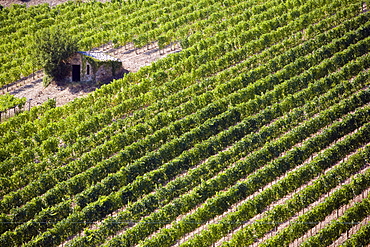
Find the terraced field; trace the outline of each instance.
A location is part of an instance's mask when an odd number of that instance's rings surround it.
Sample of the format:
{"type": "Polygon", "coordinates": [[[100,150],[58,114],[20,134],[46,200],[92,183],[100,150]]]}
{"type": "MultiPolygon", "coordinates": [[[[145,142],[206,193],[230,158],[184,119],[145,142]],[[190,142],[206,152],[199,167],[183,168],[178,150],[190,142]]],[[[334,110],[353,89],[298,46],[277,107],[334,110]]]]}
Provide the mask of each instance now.
{"type": "Polygon", "coordinates": [[[228,0],[138,1],[89,2],[68,2],[52,8],[45,4],[28,7],[16,5],[0,10],[0,84],[6,85],[39,69],[33,67],[32,48],[33,36],[38,30],[58,26],[79,39],[80,50],[87,50],[109,43],[116,47],[132,45],[141,53],[155,43],[160,49],[181,44],[181,50],[125,76],[61,107],[56,107],[51,100],[0,123],[0,246],[299,246],[367,246],[370,242],[370,87],[370,15],[365,2],[354,0],[307,0],[256,0],[238,1],[228,0]]]}

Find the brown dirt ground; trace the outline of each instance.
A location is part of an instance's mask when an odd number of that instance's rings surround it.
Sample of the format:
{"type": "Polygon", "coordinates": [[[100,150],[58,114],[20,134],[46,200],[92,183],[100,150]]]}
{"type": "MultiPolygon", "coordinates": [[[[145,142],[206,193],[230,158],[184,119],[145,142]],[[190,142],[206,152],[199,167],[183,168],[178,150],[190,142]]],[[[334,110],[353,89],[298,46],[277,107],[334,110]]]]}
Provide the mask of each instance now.
{"type": "MultiPolygon", "coordinates": [[[[54,82],[45,88],[42,83],[43,73],[39,71],[33,76],[31,75],[20,80],[15,84],[6,89],[1,90],[0,93],[4,93],[8,92],[17,97],[25,97],[31,100],[30,107],[39,105],[51,98],[55,98],[57,107],[63,105],[77,97],[81,97],[93,91],[99,87],[99,84],[87,83],[76,83],[58,84],[54,82]]],[[[166,56],[169,54],[181,51],[181,47],[177,44],[172,46],[167,47],[159,52],[157,44],[153,44],[148,48],[150,49],[144,48],[136,50],[133,46],[133,44],[130,44],[125,47],[113,48],[111,44],[107,44],[100,47],[93,49],[93,51],[102,51],[120,59],[122,62],[124,68],[130,72],[137,72],[141,67],[146,66],[153,62],[166,56]]]]}
{"type": "MultiPolygon", "coordinates": [[[[51,98],[55,98],[57,107],[63,105],[77,97],[81,97],[93,91],[100,86],[96,84],[79,83],[61,84],[51,83],[48,87],[44,88],[42,82],[43,75],[42,71],[38,71],[33,75],[23,78],[7,88],[0,89],[0,94],[8,92],[17,97],[25,97],[31,100],[30,107],[39,105],[51,98]]],[[[136,50],[132,44],[114,49],[111,44],[106,44],[92,50],[93,51],[102,51],[120,59],[122,62],[124,68],[130,72],[137,72],[142,67],[147,65],[172,53],[181,51],[181,47],[177,44],[167,47],[160,52],[156,43],[150,45],[149,49],[145,48],[136,50]]],[[[26,4],[26,6],[30,6],[38,4],[49,3],[50,6],[54,6],[69,1],[67,0],[0,0],[0,5],[7,7],[11,6],[11,4],[26,4]]],[[[98,1],[105,2],[110,0],[100,0],[98,1]]],[[[91,0],[82,0],[83,3],[91,0]]]]}

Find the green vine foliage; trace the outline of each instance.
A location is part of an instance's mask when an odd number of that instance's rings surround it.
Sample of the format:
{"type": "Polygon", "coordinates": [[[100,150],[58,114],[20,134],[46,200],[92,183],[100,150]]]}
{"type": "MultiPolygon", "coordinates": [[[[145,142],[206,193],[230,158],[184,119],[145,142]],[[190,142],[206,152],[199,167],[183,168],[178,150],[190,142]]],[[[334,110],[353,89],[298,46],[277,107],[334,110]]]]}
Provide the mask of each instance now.
{"type": "Polygon", "coordinates": [[[33,49],[35,61],[36,66],[40,66],[43,67],[45,74],[55,80],[60,80],[68,74],[69,70],[66,60],[74,53],[78,51],[78,48],[76,40],[70,37],[68,33],[57,27],[51,27],[53,28],[44,29],[36,33],[34,37],[34,49],[33,49]]]}
{"type": "MultiPolygon", "coordinates": [[[[370,12],[361,12],[362,1],[346,0],[295,1],[267,0],[206,0],[118,1],[104,3],[93,1],[84,3],[72,1],[50,8],[45,6],[5,8],[13,17],[0,15],[0,32],[4,40],[0,47],[15,58],[1,57],[0,83],[7,83],[28,70],[29,59],[19,59],[24,54],[31,54],[22,45],[32,40],[36,29],[41,34],[62,26],[78,39],[82,51],[111,41],[115,45],[135,44],[136,49],[156,42],[160,49],[180,40],[182,50],[101,87],[94,92],[58,108],[53,99],[0,123],[0,246],[170,246],[212,246],[232,232],[232,238],[223,246],[241,246],[249,244],[321,197],[337,186],[341,189],[313,211],[308,211],[300,220],[306,222],[320,220],[370,186],[370,172],[356,175],[370,160],[370,93],[369,87],[370,47],[370,12]],[[263,212],[261,220],[236,232],[235,228],[263,212]],[[292,198],[276,207],[270,207],[271,203],[292,194],[292,198]],[[344,187],[341,182],[353,178],[353,182],[344,187]],[[24,32],[33,35],[17,40],[24,32]],[[201,230],[196,236],[191,236],[194,230],[201,230]],[[47,27],[49,23],[55,23],[55,28],[47,27]],[[348,155],[348,160],[338,163],[348,155]]],[[[292,224],[262,245],[268,246],[286,246],[307,232],[308,224],[292,224]]],[[[360,246],[370,230],[364,227],[346,246],[360,246]]],[[[338,234],[341,226],[334,225],[324,231],[338,234]]],[[[347,223],[357,218],[348,213],[347,223]]],[[[319,243],[329,242],[329,237],[319,243]]]]}
{"type": "Polygon", "coordinates": [[[1,95],[0,98],[0,112],[4,112],[7,110],[18,106],[19,108],[23,107],[26,102],[26,98],[25,97],[21,98],[18,98],[8,93],[7,94],[1,95]]]}

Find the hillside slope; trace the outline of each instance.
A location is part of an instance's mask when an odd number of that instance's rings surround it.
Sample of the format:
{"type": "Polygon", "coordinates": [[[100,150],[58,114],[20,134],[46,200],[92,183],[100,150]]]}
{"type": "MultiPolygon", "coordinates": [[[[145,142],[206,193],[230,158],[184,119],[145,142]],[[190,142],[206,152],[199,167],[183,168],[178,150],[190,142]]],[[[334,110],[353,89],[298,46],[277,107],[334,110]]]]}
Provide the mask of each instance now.
{"type": "Polygon", "coordinates": [[[80,39],[80,45],[89,49],[111,41],[116,47],[132,43],[143,52],[155,42],[161,47],[181,43],[182,50],[146,66],[61,107],[55,107],[51,101],[19,114],[0,124],[0,210],[1,214],[0,241],[2,246],[294,246],[300,244],[304,246],[360,246],[369,244],[370,189],[370,73],[370,15],[361,1],[234,0],[166,1],[131,1],[68,3],[49,8],[39,6],[34,8],[14,7],[0,14],[4,24],[0,31],[7,42],[0,46],[2,65],[0,75],[10,75],[1,82],[5,84],[18,76],[7,70],[17,71],[22,61],[33,63],[26,50],[30,48],[11,41],[20,35],[16,22],[24,27],[28,17],[34,25],[25,32],[24,40],[31,40],[37,26],[47,29],[51,25],[59,25],[80,39]],[[44,18],[34,14],[35,9],[44,11],[44,18]],[[14,54],[15,60],[7,61],[7,54],[14,54]]]}
{"type": "MultiPolygon", "coordinates": [[[[45,4],[47,4],[52,7],[69,1],[70,0],[2,0],[0,3],[3,7],[12,7],[10,6],[16,4],[21,5],[25,5],[28,7],[36,5],[45,4]]],[[[99,0],[99,2],[107,2],[107,0],[99,0]]],[[[87,2],[89,1],[81,0],[79,1],[82,2],[87,2]]]]}

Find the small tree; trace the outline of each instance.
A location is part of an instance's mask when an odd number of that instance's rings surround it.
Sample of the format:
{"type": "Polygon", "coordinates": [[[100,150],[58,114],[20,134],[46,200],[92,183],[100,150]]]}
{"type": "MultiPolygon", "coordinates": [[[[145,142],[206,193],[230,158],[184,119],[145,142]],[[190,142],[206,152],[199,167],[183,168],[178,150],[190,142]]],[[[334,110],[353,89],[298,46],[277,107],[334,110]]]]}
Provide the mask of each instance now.
{"type": "Polygon", "coordinates": [[[60,80],[68,74],[69,70],[67,66],[66,61],[72,54],[78,51],[77,41],[71,37],[65,32],[58,28],[50,28],[39,31],[35,34],[34,41],[34,52],[35,62],[36,66],[42,66],[46,75],[46,76],[52,79],[56,80],[60,80]]]}

